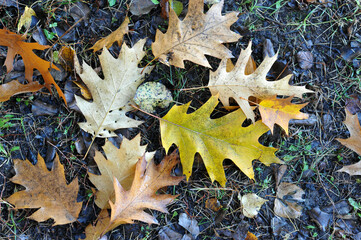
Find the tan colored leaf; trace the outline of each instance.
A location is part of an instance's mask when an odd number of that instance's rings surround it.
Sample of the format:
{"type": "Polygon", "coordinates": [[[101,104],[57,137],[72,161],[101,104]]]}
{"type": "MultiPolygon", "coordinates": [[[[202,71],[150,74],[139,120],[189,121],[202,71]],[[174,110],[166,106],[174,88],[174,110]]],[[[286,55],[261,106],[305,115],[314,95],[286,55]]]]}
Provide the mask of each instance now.
{"type": "Polygon", "coordinates": [[[219,3],[212,6],[205,15],[203,12],[204,8],[203,0],[190,0],[186,17],[181,22],[172,8],[169,12],[169,24],[167,32],[164,34],[159,30],[157,30],[155,41],[152,45],[152,50],[155,57],[159,59],[163,63],[169,65],[169,64],[177,67],[184,68],[184,59],[206,67],[211,67],[205,56],[208,55],[222,59],[233,57],[230,50],[225,47],[222,43],[231,42],[235,42],[241,37],[236,33],[231,31],[230,26],[237,21],[237,12],[232,12],[222,16],[221,12],[223,5],[223,0],[219,3]]]}
{"type": "Polygon", "coordinates": [[[302,97],[303,92],[304,93],[314,92],[307,89],[303,86],[290,86],[288,83],[292,75],[290,75],[277,81],[267,81],[266,76],[268,72],[277,58],[277,54],[271,58],[267,56],[261,64],[252,74],[246,75],[245,72],[246,67],[252,52],[251,47],[251,41],[246,49],[242,51],[234,68],[231,72],[227,72],[226,68],[227,64],[227,59],[222,60],[218,69],[214,72],[210,72],[210,78],[208,86],[213,94],[220,93],[220,100],[225,106],[229,106],[229,98],[234,98],[247,117],[254,121],[254,113],[248,101],[249,97],[253,96],[259,99],[263,99],[277,95],[293,96],[302,97]]]}
{"type": "Polygon", "coordinates": [[[213,211],[219,211],[222,207],[220,203],[217,198],[210,198],[206,200],[205,206],[207,209],[211,209],[213,211]]]}
{"type": "Polygon", "coordinates": [[[302,197],[304,193],[304,191],[299,187],[294,184],[290,183],[282,182],[277,188],[277,193],[275,201],[274,210],[275,214],[281,217],[288,218],[297,218],[301,216],[302,212],[302,206],[299,205],[299,203],[305,201],[302,197]]]}
{"type": "MultiPolygon", "coordinates": [[[[36,55],[33,51],[36,50],[43,50],[49,48],[49,46],[44,46],[37,43],[32,43],[24,42],[24,37],[16,34],[5,29],[0,29],[0,46],[8,46],[7,58],[6,56],[5,65],[8,73],[13,70],[13,63],[15,55],[19,55],[22,57],[25,67],[25,79],[30,83],[34,81],[32,80],[34,69],[37,69],[41,74],[45,82],[44,86],[51,92],[51,85],[54,85],[59,95],[64,101],[66,104],[66,100],[64,94],[54,80],[50,73],[51,68],[59,70],[55,65],[53,65],[49,62],[42,59],[36,55]]],[[[3,85],[0,85],[0,91],[5,91],[3,85]]],[[[32,84],[32,86],[26,88],[30,89],[36,84],[32,84]]]]}
{"type": "Polygon", "coordinates": [[[274,125],[277,124],[284,129],[288,136],[288,124],[291,119],[308,119],[308,115],[299,111],[309,103],[301,104],[295,104],[291,103],[292,97],[281,99],[276,96],[264,98],[259,104],[259,110],[262,117],[262,122],[269,127],[273,134],[274,125]]]}
{"type": "Polygon", "coordinates": [[[92,98],[92,96],[88,88],[80,81],[74,81],[72,82],[80,88],[81,95],[84,99],[88,100],[91,100],[92,98]]]}
{"type": "Polygon", "coordinates": [[[281,162],[275,155],[276,148],[263,146],[258,140],[264,133],[268,131],[268,127],[259,121],[252,125],[245,127],[240,126],[246,119],[244,113],[239,109],[220,118],[212,119],[209,117],[219,102],[217,96],[212,96],[202,107],[192,113],[187,114],[190,103],[179,106],[173,106],[169,112],[160,120],[161,136],[163,146],[167,151],[173,143],[178,146],[184,174],[189,178],[191,176],[195,153],[199,153],[202,158],[210,177],[212,181],[217,181],[224,187],[226,183],[226,177],[223,168],[223,162],[226,158],[232,160],[249,178],[254,179],[254,173],[252,163],[255,158],[267,165],[281,162]]]}
{"type": "Polygon", "coordinates": [[[30,28],[32,20],[32,16],[36,16],[36,15],[35,11],[27,6],[25,6],[25,9],[23,14],[22,14],[18,23],[18,26],[17,31],[19,32],[24,25],[27,30],[30,28]]]}
{"type": "MultiPolygon", "coordinates": [[[[357,114],[353,115],[350,113],[348,109],[346,109],[346,119],[344,123],[347,127],[350,133],[350,137],[346,139],[342,139],[338,138],[337,139],[340,143],[354,151],[361,156],[361,127],[358,119],[357,114]]],[[[351,175],[361,175],[361,161],[359,161],[359,162],[342,168],[337,171],[344,172],[345,172],[351,175]]]]}
{"type": "Polygon", "coordinates": [[[106,37],[99,40],[95,43],[93,47],[89,48],[92,49],[93,49],[94,52],[99,51],[99,50],[104,48],[105,47],[108,49],[112,46],[114,42],[117,42],[119,47],[120,46],[121,46],[123,39],[124,35],[129,31],[128,25],[130,21],[128,17],[126,17],[123,22],[118,29],[113,32],[106,37]]]}
{"type": "Polygon", "coordinates": [[[107,209],[103,209],[99,214],[99,215],[96,221],[95,225],[90,224],[86,227],[85,232],[86,236],[85,240],[98,240],[101,236],[104,230],[108,226],[110,219],[110,217],[107,209]]]}
{"type": "Polygon", "coordinates": [[[178,162],[178,156],[175,152],[170,155],[165,157],[160,164],[156,165],[152,159],[148,164],[143,156],[139,161],[138,161],[133,182],[129,191],[126,191],[119,183],[117,179],[114,179],[115,197],[115,203],[109,202],[111,206],[111,219],[106,232],[122,224],[132,223],[136,220],[152,224],[158,224],[157,219],[143,210],[148,209],[153,209],[164,213],[168,213],[166,206],[172,202],[178,195],[162,194],[157,194],[157,191],[162,188],[168,186],[177,185],[185,177],[179,177],[171,176],[171,172],[173,168],[178,162]]]}
{"type": "Polygon", "coordinates": [[[73,48],[69,46],[62,46],[62,47],[59,51],[59,61],[61,65],[66,71],[70,72],[74,70],[74,60],[75,52],[73,48]]]}
{"type": "Polygon", "coordinates": [[[11,96],[23,93],[31,92],[35,92],[39,90],[45,86],[42,85],[38,82],[31,82],[27,84],[22,84],[17,81],[18,80],[14,80],[7,83],[0,85],[0,102],[4,102],[10,99],[11,96]]]}
{"type": "Polygon", "coordinates": [[[243,196],[242,196],[240,201],[242,205],[243,215],[249,218],[254,218],[258,213],[262,206],[267,200],[262,198],[258,196],[254,193],[250,193],[243,196]]]}
{"type": "Polygon", "coordinates": [[[143,122],[128,118],[125,113],[133,109],[129,104],[134,95],[137,88],[143,80],[145,74],[149,74],[154,67],[138,68],[138,65],[146,53],[142,50],[146,39],[142,39],[131,48],[124,44],[123,45],[118,58],[114,58],[106,48],[99,57],[104,76],[104,80],[99,77],[95,70],[84,62],[82,70],[77,58],[75,62],[75,69],[92,94],[93,100],[91,103],[79,96],[75,96],[78,106],[86,118],[86,122],[79,123],[79,126],[85,131],[96,137],[101,137],[103,138],[116,136],[114,131],[121,128],[125,128],[136,127],[143,122]]]}
{"type": "Polygon", "coordinates": [[[64,168],[60,163],[59,158],[57,154],[53,163],[52,171],[48,171],[42,157],[38,154],[38,161],[36,165],[32,165],[29,161],[25,161],[17,159],[13,161],[16,174],[10,181],[23,186],[27,189],[15,193],[6,200],[18,209],[23,208],[40,208],[28,218],[40,222],[48,220],[50,218],[54,219],[54,225],[58,225],[67,224],[76,221],[77,217],[80,212],[82,204],[77,202],[77,196],[79,187],[77,180],[74,180],[67,186],[64,172],[64,168]]]}
{"type": "MultiPolygon", "coordinates": [[[[109,200],[114,201],[114,189],[113,180],[115,176],[118,180],[125,190],[129,190],[135,174],[135,166],[139,158],[143,156],[146,149],[146,145],[140,147],[140,135],[138,134],[135,138],[130,141],[124,138],[119,149],[107,140],[103,148],[106,158],[98,151],[95,152],[94,159],[100,171],[101,175],[96,175],[89,172],[89,178],[90,180],[98,190],[95,201],[96,205],[101,209],[106,208],[110,208],[109,203],[108,205],[109,200]]],[[[147,161],[153,157],[154,153],[155,152],[146,154],[146,159],[147,161]]]]}

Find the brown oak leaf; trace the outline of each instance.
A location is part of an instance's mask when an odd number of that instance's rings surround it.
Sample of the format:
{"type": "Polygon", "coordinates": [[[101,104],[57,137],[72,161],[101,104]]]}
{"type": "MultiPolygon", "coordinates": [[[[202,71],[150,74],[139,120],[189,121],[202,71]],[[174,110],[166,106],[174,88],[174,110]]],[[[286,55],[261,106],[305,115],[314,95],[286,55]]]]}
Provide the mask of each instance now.
{"type": "Polygon", "coordinates": [[[9,31],[5,29],[0,29],[0,45],[8,47],[7,57],[4,64],[6,67],[8,73],[13,70],[13,63],[15,55],[19,55],[22,57],[25,67],[25,79],[29,82],[30,86],[24,86],[25,90],[21,90],[18,84],[14,84],[10,82],[0,85],[0,92],[5,92],[7,96],[2,96],[1,100],[2,99],[9,99],[13,95],[26,92],[33,92],[41,88],[40,87],[39,84],[32,84],[33,80],[32,80],[34,69],[37,69],[41,74],[44,80],[44,85],[51,93],[51,85],[54,85],[59,95],[64,101],[66,104],[66,100],[64,94],[54,80],[50,73],[51,68],[59,70],[56,66],[47,61],[42,59],[35,54],[32,50],[43,50],[49,48],[49,46],[44,46],[37,43],[32,43],[24,42],[25,37],[9,31]],[[3,89],[7,88],[8,89],[15,85],[18,87],[8,92],[3,89]]]}
{"type": "Polygon", "coordinates": [[[159,59],[163,63],[169,65],[169,64],[177,67],[184,68],[184,60],[188,60],[203,66],[211,67],[205,55],[208,55],[222,59],[233,57],[230,50],[225,47],[222,43],[235,42],[242,36],[230,30],[230,26],[237,21],[237,12],[232,12],[222,16],[221,12],[224,0],[219,3],[212,6],[205,15],[203,12],[204,8],[204,0],[190,0],[186,17],[181,22],[173,9],[169,9],[169,24],[167,32],[165,34],[158,30],[156,34],[155,41],[152,45],[152,50],[155,57],[159,59]]]}
{"type": "Polygon", "coordinates": [[[23,208],[40,208],[28,218],[30,218],[39,222],[45,221],[50,218],[54,218],[54,225],[58,225],[67,224],[76,221],[78,215],[81,209],[82,203],[77,201],[77,196],[79,188],[77,180],[72,181],[69,185],[67,185],[64,173],[64,168],[60,163],[58,155],[56,155],[53,165],[52,171],[48,171],[43,158],[38,154],[38,161],[36,165],[32,165],[29,161],[25,161],[17,159],[13,161],[16,174],[10,181],[23,186],[27,189],[15,193],[6,200],[18,209],[23,208]]]}

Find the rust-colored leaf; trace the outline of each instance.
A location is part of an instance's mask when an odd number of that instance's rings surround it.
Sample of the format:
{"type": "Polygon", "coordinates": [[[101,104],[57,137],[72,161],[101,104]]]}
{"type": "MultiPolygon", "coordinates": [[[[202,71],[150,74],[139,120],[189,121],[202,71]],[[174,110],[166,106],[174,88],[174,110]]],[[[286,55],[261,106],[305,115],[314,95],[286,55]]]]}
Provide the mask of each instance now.
{"type": "Polygon", "coordinates": [[[100,50],[104,48],[105,47],[108,49],[112,46],[114,42],[117,42],[118,46],[121,46],[122,44],[123,38],[126,33],[128,33],[129,30],[128,25],[130,21],[128,17],[125,18],[125,19],[118,29],[113,32],[106,37],[99,40],[95,43],[93,47],[89,48],[91,49],[95,52],[100,50]]]}
{"type": "Polygon", "coordinates": [[[11,96],[23,93],[31,92],[35,92],[43,88],[43,87],[44,86],[37,82],[31,82],[27,84],[22,84],[17,81],[18,80],[14,80],[7,83],[0,85],[0,102],[3,102],[9,100],[11,96]]]}
{"type": "Polygon", "coordinates": [[[28,218],[30,218],[38,222],[47,221],[50,217],[54,219],[55,225],[67,224],[76,221],[78,215],[81,209],[82,203],[77,203],[77,196],[79,187],[77,180],[72,181],[69,185],[67,185],[64,173],[64,167],[60,164],[59,157],[56,155],[53,165],[52,171],[48,171],[42,157],[38,154],[38,161],[36,165],[32,165],[28,160],[24,161],[18,159],[14,160],[14,166],[16,174],[11,180],[13,182],[23,186],[27,189],[15,193],[6,200],[18,209],[23,208],[40,208],[28,218]]]}
{"type": "Polygon", "coordinates": [[[174,152],[170,155],[165,157],[160,164],[156,165],[155,164],[153,159],[147,164],[145,157],[140,158],[137,164],[134,179],[131,187],[129,191],[125,191],[116,178],[114,178],[115,198],[115,203],[109,202],[111,206],[111,219],[106,231],[108,231],[122,224],[134,223],[134,220],[142,221],[151,224],[158,224],[157,219],[143,210],[147,209],[151,209],[166,213],[168,213],[166,206],[172,202],[178,195],[162,194],[157,194],[158,190],[164,187],[178,184],[185,177],[179,177],[171,176],[171,172],[174,166],[179,162],[177,153],[174,152]]]}
{"type": "MultiPolygon", "coordinates": [[[[59,95],[64,101],[66,104],[66,100],[64,94],[54,80],[50,73],[50,68],[54,69],[59,70],[56,66],[47,61],[42,59],[35,54],[32,50],[43,50],[49,48],[49,46],[44,46],[37,43],[32,43],[24,42],[25,37],[22,36],[9,31],[5,29],[0,29],[0,45],[8,47],[7,58],[6,56],[5,64],[8,74],[13,68],[13,63],[15,55],[19,55],[22,57],[25,67],[25,78],[29,83],[33,82],[32,78],[34,69],[37,69],[41,74],[45,82],[44,86],[51,92],[51,85],[54,85],[59,95]]],[[[0,92],[3,87],[3,85],[0,85],[0,92]]]]}
{"type": "Polygon", "coordinates": [[[291,103],[292,97],[281,99],[277,98],[277,96],[266,98],[259,103],[259,110],[262,117],[262,122],[269,127],[273,134],[274,124],[277,124],[282,127],[285,131],[288,136],[288,124],[291,119],[307,119],[309,115],[301,112],[300,113],[300,109],[307,105],[307,103],[303,104],[295,104],[291,103]]]}

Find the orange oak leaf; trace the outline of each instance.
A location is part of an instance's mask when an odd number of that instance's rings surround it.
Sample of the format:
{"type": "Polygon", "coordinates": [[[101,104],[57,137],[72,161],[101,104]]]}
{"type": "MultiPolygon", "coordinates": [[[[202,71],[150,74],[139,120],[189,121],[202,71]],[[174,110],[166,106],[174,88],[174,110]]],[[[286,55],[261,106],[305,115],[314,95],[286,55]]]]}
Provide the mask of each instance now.
{"type": "Polygon", "coordinates": [[[23,208],[40,208],[28,218],[30,218],[39,222],[45,221],[50,218],[54,218],[54,225],[58,225],[67,224],[76,221],[78,215],[81,209],[82,203],[77,201],[77,196],[79,188],[77,180],[75,180],[68,185],[66,183],[64,172],[64,168],[60,163],[58,155],[56,155],[53,165],[52,171],[48,171],[43,158],[38,154],[38,161],[36,165],[32,165],[29,161],[25,161],[17,159],[13,161],[16,174],[10,181],[23,186],[27,189],[15,193],[6,200],[18,209],[23,208]]]}
{"type": "Polygon", "coordinates": [[[44,86],[37,82],[31,82],[27,84],[24,85],[15,80],[12,81],[5,84],[0,85],[0,102],[4,102],[10,99],[11,96],[23,93],[31,92],[35,92],[43,88],[43,87],[44,86]]]}
{"type": "MultiPolygon", "coordinates": [[[[6,67],[8,73],[13,70],[13,63],[15,55],[19,55],[22,57],[25,67],[25,79],[30,83],[34,81],[32,80],[34,69],[37,69],[41,74],[44,80],[44,85],[51,93],[51,85],[54,85],[59,95],[64,101],[66,104],[66,100],[64,94],[54,80],[50,73],[50,68],[54,69],[59,70],[56,66],[47,61],[42,59],[35,54],[32,50],[43,50],[49,48],[49,46],[44,46],[37,43],[32,43],[24,42],[25,37],[9,31],[5,29],[0,29],[0,45],[8,47],[7,57],[4,64],[6,67]]],[[[2,88],[10,88],[4,84],[0,86],[0,92],[2,88]]],[[[30,87],[32,91],[35,89],[30,87]]],[[[25,92],[30,92],[29,90],[25,92]]],[[[17,94],[18,92],[14,93],[17,94]]],[[[16,91],[12,90],[14,92],[16,91]]]]}
{"type": "MultiPolygon", "coordinates": [[[[361,156],[361,127],[358,118],[357,114],[353,115],[350,113],[348,109],[346,109],[346,119],[344,123],[347,127],[350,133],[350,137],[346,139],[342,139],[338,138],[336,140],[340,142],[340,143],[354,151],[361,156]]],[[[351,175],[361,175],[361,161],[359,161],[359,162],[342,168],[337,171],[344,172],[345,172],[351,175]]]]}
{"type": "Polygon", "coordinates": [[[102,209],[98,216],[98,217],[95,222],[95,225],[91,224],[90,224],[86,227],[85,232],[86,237],[85,240],[99,240],[104,230],[108,225],[110,220],[110,217],[107,209],[102,209]]]}
{"type": "Polygon", "coordinates": [[[295,104],[291,103],[292,97],[281,99],[276,96],[263,99],[259,104],[259,110],[262,117],[262,122],[269,127],[273,134],[274,124],[277,124],[284,129],[288,136],[288,124],[289,120],[294,119],[308,119],[308,114],[300,112],[300,108],[301,109],[309,103],[301,104],[295,104]]]}
{"type": "Polygon", "coordinates": [[[143,211],[146,209],[153,209],[164,213],[168,213],[166,206],[172,202],[178,195],[162,194],[157,194],[157,191],[162,188],[168,186],[177,185],[184,177],[171,176],[171,172],[174,166],[179,162],[177,153],[174,152],[170,155],[165,157],[160,164],[156,165],[155,164],[153,159],[147,164],[144,156],[140,158],[136,166],[134,179],[131,187],[129,191],[125,191],[116,178],[114,178],[115,198],[115,202],[108,201],[111,207],[111,218],[109,224],[104,233],[122,224],[134,223],[134,220],[142,221],[151,224],[158,224],[156,218],[143,211]]]}
{"type": "Polygon", "coordinates": [[[114,42],[117,42],[118,46],[121,46],[123,40],[124,34],[128,33],[129,30],[128,25],[130,21],[128,17],[125,18],[125,19],[118,29],[113,32],[106,37],[99,40],[95,43],[93,47],[89,48],[91,49],[95,52],[100,50],[104,48],[102,47],[106,47],[108,49],[112,46],[114,42]]]}
{"type": "Polygon", "coordinates": [[[231,42],[236,42],[242,36],[230,30],[230,26],[238,19],[237,12],[232,12],[222,16],[221,12],[224,0],[212,6],[205,15],[204,12],[204,0],[190,0],[186,17],[181,22],[173,9],[169,9],[169,24],[167,32],[164,34],[158,29],[156,33],[155,41],[152,45],[152,51],[155,57],[159,59],[162,63],[169,65],[169,64],[177,67],[184,68],[184,59],[206,67],[211,67],[205,55],[208,55],[222,59],[233,57],[230,50],[225,47],[222,43],[231,42]]]}

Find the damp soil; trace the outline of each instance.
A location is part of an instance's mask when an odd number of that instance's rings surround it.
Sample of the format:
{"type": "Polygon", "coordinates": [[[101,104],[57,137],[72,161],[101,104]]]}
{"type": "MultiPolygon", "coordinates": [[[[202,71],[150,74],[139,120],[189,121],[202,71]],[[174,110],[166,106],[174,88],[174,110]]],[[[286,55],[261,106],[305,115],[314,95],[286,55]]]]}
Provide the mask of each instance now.
{"type": "MultiPolygon", "coordinates": [[[[273,66],[269,81],[275,80],[286,71],[293,74],[290,85],[304,85],[315,93],[304,95],[304,99],[296,99],[295,103],[309,103],[302,111],[308,114],[313,121],[291,123],[289,136],[276,125],[273,135],[269,131],[260,140],[264,145],[279,148],[277,155],[288,168],[280,181],[294,183],[305,191],[304,200],[297,203],[303,207],[301,217],[294,219],[277,217],[273,211],[277,192],[276,182],[280,173],[279,165],[266,166],[254,160],[255,181],[250,180],[229,160],[223,161],[228,183],[225,188],[211,182],[200,157],[196,156],[193,173],[189,181],[168,189],[169,193],[180,195],[168,208],[170,214],[148,211],[159,220],[159,225],[149,225],[141,222],[131,225],[122,225],[106,235],[108,239],[159,239],[159,231],[166,226],[181,234],[188,232],[178,224],[179,214],[184,213],[197,221],[201,232],[197,239],[244,239],[244,231],[250,231],[260,239],[361,239],[360,208],[351,205],[350,199],[361,202],[361,187],[359,177],[337,172],[342,166],[351,164],[361,160],[358,155],[340,144],[335,138],[349,138],[349,133],[343,123],[345,116],[345,104],[351,96],[360,96],[361,86],[360,67],[361,57],[347,55],[351,48],[361,47],[360,5],[359,1],[316,1],[312,4],[300,1],[243,1],[227,0],[222,12],[240,11],[239,19],[231,28],[243,36],[237,43],[225,44],[236,58],[251,40],[254,59],[258,66],[264,58],[265,41],[269,39],[278,55],[278,65],[273,66]],[[255,218],[246,218],[241,211],[239,196],[251,192],[268,200],[255,218]],[[312,67],[303,70],[296,54],[302,51],[309,51],[313,57],[312,67]],[[223,208],[217,213],[205,207],[206,199],[217,197],[223,208]],[[328,224],[316,214],[318,209],[330,216],[328,224]]],[[[44,89],[37,93],[18,95],[0,105],[0,120],[9,118],[8,124],[0,126],[0,196],[1,204],[0,239],[77,239],[85,237],[84,228],[94,221],[100,211],[95,205],[92,193],[93,186],[87,177],[87,171],[98,172],[91,153],[95,149],[101,149],[105,139],[96,139],[87,158],[83,159],[85,152],[91,141],[91,136],[80,129],[77,123],[85,120],[82,114],[73,106],[66,106],[58,96],[44,89]],[[56,153],[64,166],[67,182],[78,181],[80,188],[77,200],[84,203],[78,220],[72,224],[53,226],[53,220],[39,223],[28,218],[35,209],[17,210],[5,202],[7,197],[24,188],[9,181],[14,174],[13,159],[27,160],[35,164],[40,153],[50,170],[56,153]]],[[[130,46],[142,38],[148,38],[145,47],[147,54],[141,66],[145,66],[153,57],[150,50],[157,29],[166,32],[168,21],[160,16],[162,10],[158,6],[145,15],[135,16],[127,11],[128,1],[119,1],[110,8],[107,1],[82,1],[89,13],[85,19],[79,22],[69,13],[77,1],[42,1],[36,2],[19,0],[16,6],[0,6],[0,27],[16,31],[16,24],[26,5],[31,5],[37,14],[38,27],[43,30],[56,31],[48,26],[55,23],[61,30],[72,29],[59,40],[44,40],[53,47],[46,54],[38,53],[41,57],[50,60],[53,52],[58,50],[64,45],[72,46],[80,59],[95,68],[100,67],[97,55],[88,50],[96,41],[118,28],[127,14],[131,18],[130,33],[126,35],[124,41],[130,46]]],[[[192,109],[196,109],[206,102],[211,95],[208,89],[182,90],[208,85],[209,69],[186,62],[184,70],[154,62],[155,68],[145,81],[162,82],[172,93],[176,104],[191,102],[192,109]]],[[[145,121],[138,129],[119,130],[113,141],[119,143],[123,137],[131,139],[140,132],[143,144],[148,144],[147,151],[156,151],[155,158],[158,163],[166,154],[161,145],[158,119],[138,111],[132,111],[128,116],[145,121]]],[[[80,95],[79,89],[71,82],[77,79],[76,73],[62,71],[55,79],[63,90],[80,95]]],[[[16,69],[7,75],[5,66],[0,71],[2,82],[14,78],[24,78],[23,66],[19,57],[15,59],[16,69]]],[[[218,67],[220,60],[207,56],[213,71],[218,67]]],[[[7,49],[0,46],[0,64],[4,63],[7,49]]],[[[119,54],[120,47],[115,44],[110,50],[115,57],[119,54]]],[[[163,117],[169,109],[157,109],[156,116],[163,117]]],[[[180,18],[185,17],[188,1],[182,1],[185,6],[180,18]]],[[[29,32],[30,37],[38,28],[34,25],[29,32]]],[[[224,112],[221,104],[216,108],[224,112]]],[[[215,114],[211,117],[219,117],[223,114],[215,114]]],[[[35,76],[41,82],[41,77],[35,76]]],[[[252,124],[247,121],[244,125],[252,124]]]]}

